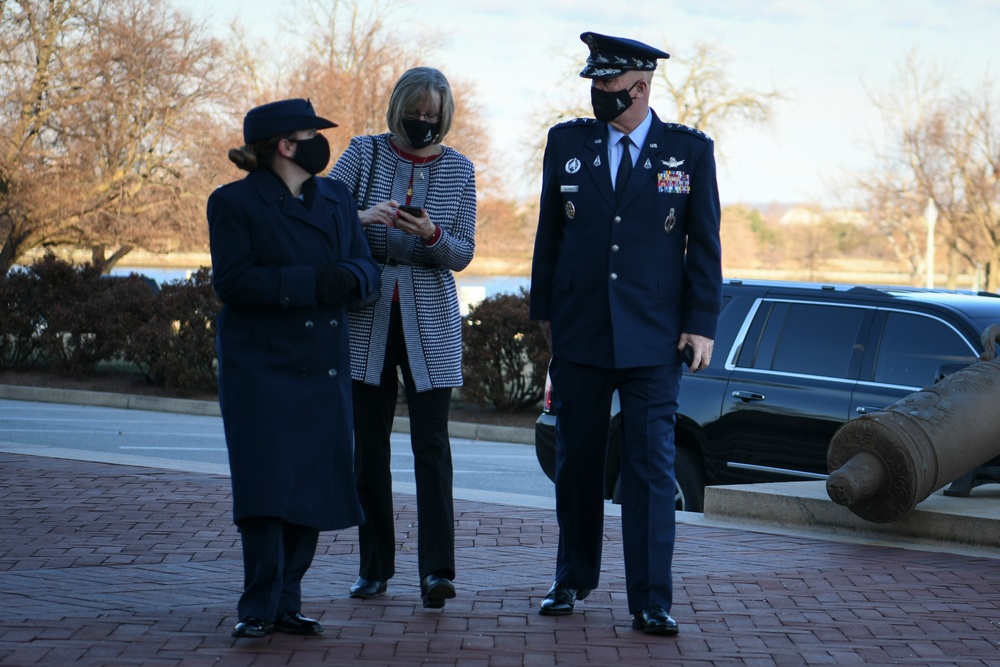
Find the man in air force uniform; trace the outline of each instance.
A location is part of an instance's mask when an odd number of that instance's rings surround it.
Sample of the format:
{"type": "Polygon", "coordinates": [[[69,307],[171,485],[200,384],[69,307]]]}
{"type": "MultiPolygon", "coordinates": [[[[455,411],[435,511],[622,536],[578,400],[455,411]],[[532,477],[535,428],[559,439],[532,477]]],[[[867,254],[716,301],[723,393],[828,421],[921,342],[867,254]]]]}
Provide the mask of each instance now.
{"type": "Polygon", "coordinates": [[[650,86],[657,61],[669,55],[637,41],[587,32],[580,36],[591,52],[581,76],[592,80],[591,96],[595,117],[559,124],[550,130],[544,159],[540,210],[533,260],[529,311],[549,335],[553,355],[551,370],[557,416],[556,496],[560,535],[555,582],[539,609],[543,615],[565,615],[598,584],[603,532],[603,483],[612,392],[619,390],[623,423],[621,498],[627,592],[633,627],[649,634],[675,634],[678,626],[669,615],[672,602],[671,564],[675,531],[674,426],[683,351],[687,348],[692,372],[709,365],[721,297],[720,208],[712,140],[697,130],[661,121],[649,107],[650,86]]]}

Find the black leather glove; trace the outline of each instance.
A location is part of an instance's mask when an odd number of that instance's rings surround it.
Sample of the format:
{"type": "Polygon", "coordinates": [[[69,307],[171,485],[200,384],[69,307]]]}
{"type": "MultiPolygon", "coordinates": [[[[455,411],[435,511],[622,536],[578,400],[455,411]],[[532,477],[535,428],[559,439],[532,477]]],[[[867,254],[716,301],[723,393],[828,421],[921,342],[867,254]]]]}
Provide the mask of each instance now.
{"type": "Polygon", "coordinates": [[[359,285],[355,276],[347,269],[341,266],[327,266],[316,269],[316,295],[318,303],[322,305],[342,305],[358,296],[359,292],[359,285]]]}

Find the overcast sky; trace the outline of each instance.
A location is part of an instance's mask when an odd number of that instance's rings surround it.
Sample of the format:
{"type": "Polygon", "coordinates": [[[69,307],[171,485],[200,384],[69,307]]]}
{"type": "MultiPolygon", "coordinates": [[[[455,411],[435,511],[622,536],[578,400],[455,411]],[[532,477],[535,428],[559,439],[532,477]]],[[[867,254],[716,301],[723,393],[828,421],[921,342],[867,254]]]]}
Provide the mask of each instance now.
{"type": "MultiPolygon", "coordinates": [[[[687,2],[664,0],[394,0],[390,17],[402,40],[410,30],[423,30],[441,36],[438,49],[423,63],[440,68],[453,79],[473,82],[500,158],[496,164],[501,173],[509,168],[511,188],[524,194],[532,188],[520,179],[525,167],[521,155],[538,137],[538,120],[548,108],[575,105],[589,99],[588,81],[573,77],[569,55],[584,60],[588,51],[578,37],[584,30],[634,38],[684,58],[698,41],[717,44],[730,59],[731,78],[743,86],[781,90],[789,99],[776,105],[776,118],[769,127],[745,126],[728,129],[717,147],[726,156],[718,172],[723,203],[837,203],[836,185],[844,175],[870,166],[873,152],[872,139],[882,136],[878,115],[872,108],[866,89],[891,87],[896,66],[911,52],[939,63],[970,89],[997,68],[1000,0],[691,0],[687,2]]],[[[286,3],[260,0],[177,0],[222,30],[237,13],[246,26],[258,30],[274,24],[279,12],[288,18],[286,3]]],[[[653,84],[652,105],[664,120],[670,120],[664,92],[653,84]]]]}

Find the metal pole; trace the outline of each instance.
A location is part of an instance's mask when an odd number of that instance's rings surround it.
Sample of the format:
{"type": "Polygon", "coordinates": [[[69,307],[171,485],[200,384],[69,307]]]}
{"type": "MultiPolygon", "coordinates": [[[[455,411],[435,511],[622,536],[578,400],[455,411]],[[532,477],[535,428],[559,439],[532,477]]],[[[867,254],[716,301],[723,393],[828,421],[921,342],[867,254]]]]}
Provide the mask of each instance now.
{"type": "Polygon", "coordinates": [[[924,212],[924,216],[927,224],[926,272],[926,288],[934,288],[935,227],[938,216],[938,210],[932,198],[930,198],[924,212]]]}

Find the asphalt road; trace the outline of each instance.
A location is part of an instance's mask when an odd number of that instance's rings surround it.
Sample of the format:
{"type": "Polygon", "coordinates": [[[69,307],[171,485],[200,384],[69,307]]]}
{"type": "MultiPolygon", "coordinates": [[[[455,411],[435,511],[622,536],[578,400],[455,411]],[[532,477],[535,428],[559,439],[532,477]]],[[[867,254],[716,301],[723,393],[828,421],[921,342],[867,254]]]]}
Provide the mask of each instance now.
{"type": "MultiPolygon", "coordinates": [[[[172,468],[205,470],[224,474],[228,472],[228,461],[221,418],[137,410],[9,400],[0,400],[0,451],[28,451],[43,455],[172,468]]],[[[533,504],[548,506],[554,502],[554,487],[541,470],[531,445],[452,438],[452,452],[455,471],[453,484],[456,497],[489,500],[503,500],[498,496],[511,495],[522,501],[533,497],[533,504]]],[[[392,435],[392,472],[395,490],[402,492],[413,492],[413,459],[408,434],[397,433],[392,435]]]]}

